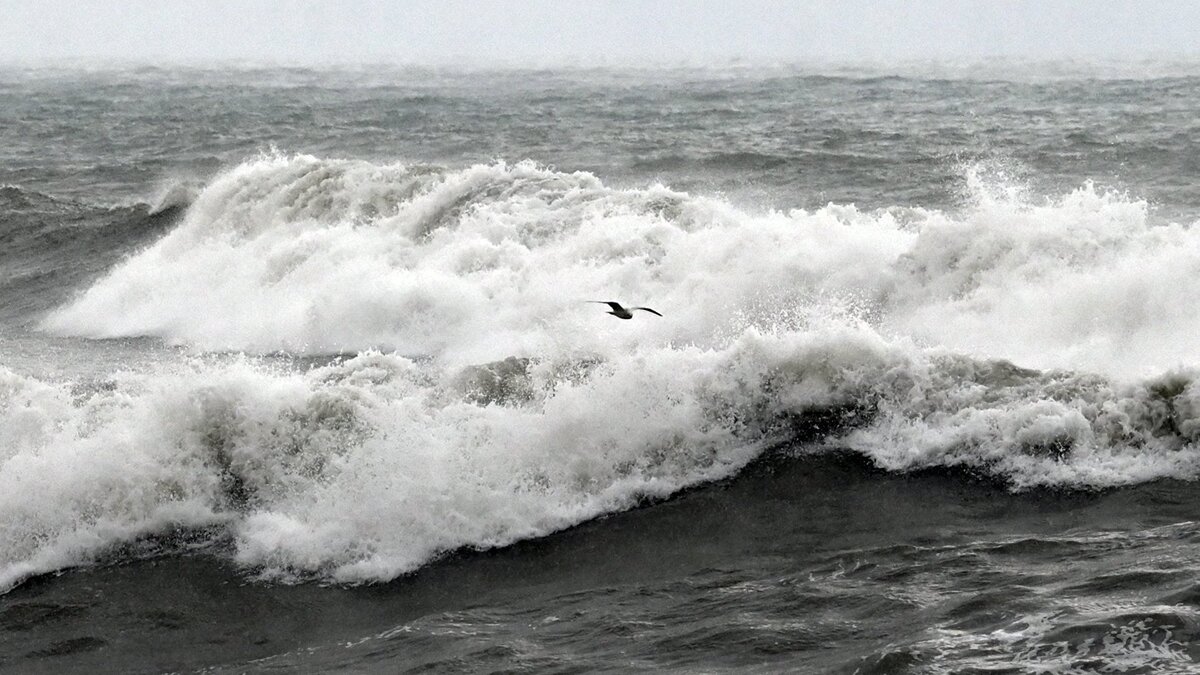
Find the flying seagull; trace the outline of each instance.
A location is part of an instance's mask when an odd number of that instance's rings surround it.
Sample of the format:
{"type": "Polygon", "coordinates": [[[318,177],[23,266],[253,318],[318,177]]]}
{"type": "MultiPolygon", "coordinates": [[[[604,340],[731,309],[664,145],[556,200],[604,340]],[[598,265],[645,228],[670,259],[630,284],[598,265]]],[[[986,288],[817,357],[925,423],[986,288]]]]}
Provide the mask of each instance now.
{"type": "Polygon", "coordinates": [[[607,313],[622,319],[630,320],[633,316],[632,311],[643,310],[661,317],[663,315],[653,309],[646,307],[635,307],[627,309],[617,302],[613,301],[587,301],[592,303],[609,305],[612,309],[607,313]]]}

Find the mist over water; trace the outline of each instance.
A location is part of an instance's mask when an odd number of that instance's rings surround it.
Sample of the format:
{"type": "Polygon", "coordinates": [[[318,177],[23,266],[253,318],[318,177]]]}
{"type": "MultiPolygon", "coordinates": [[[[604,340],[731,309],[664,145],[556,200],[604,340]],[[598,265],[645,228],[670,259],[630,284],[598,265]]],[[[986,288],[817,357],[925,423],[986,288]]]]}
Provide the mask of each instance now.
{"type": "MultiPolygon", "coordinates": [[[[2,127],[0,384],[0,587],[17,598],[39,575],[83,568],[126,588],[122,567],[150,559],[217,561],[265,588],[368,583],[432,594],[437,576],[508,559],[555,590],[526,609],[561,621],[571,593],[611,587],[619,601],[589,605],[650,626],[666,663],[685,668],[692,628],[720,642],[791,644],[777,653],[751,646],[730,664],[846,666],[839,649],[887,671],[990,664],[1017,643],[1028,667],[1105,644],[1138,668],[1191,658],[1190,542],[1188,489],[1200,469],[1200,391],[1193,357],[1200,260],[1189,95],[1200,80],[1188,74],[1109,79],[1046,67],[1011,78],[780,69],[636,71],[205,70],[3,71],[0,99],[21,123],[2,127]],[[1013,571],[1089,553],[1111,537],[1160,555],[1152,570],[1129,563],[1115,587],[1093,588],[1063,565],[1052,582],[1013,571]],[[776,617],[747,624],[743,638],[679,619],[678,609],[627,598],[664,589],[701,603],[757,585],[772,591],[724,610],[776,617]],[[1138,593],[1151,573],[1169,575],[1180,599],[1141,625],[1109,593],[1138,593]],[[977,574],[1032,588],[1031,597],[954,604],[977,589],[934,563],[959,558],[977,574]],[[612,576],[609,565],[647,545],[667,530],[663,579],[612,576]],[[541,567],[521,542],[595,549],[577,576],[541,567]],[[869,623],[881,636],[920,607],[935,617],[901,645],[847,637],[846,623],[869,623]],[[662,313],[619,322],[591,300],[651,306],[662,313]],[[844,609],[804,622],[823,594],[848,594],[844,609]],[[690,539],[674,519],[707,522],[724,537],[690,539]],[[888,504],[917,513],[908,524],[870,520],[888,504]],[[1046,599],[1066,587],[1078,601],[1064,609],[1046,599]],[[872,624],[863,604],[894,599],[872,624]],[[1133,632],[1105,643],[1109,618],[1133,632]],[[803,631],[829,632],[821,647],[804,642],[803,631]],[[745,514],[742,535],[719,514],[745,514]]],[[[270,655],[296,667],[325,662],[320,641],[275,649],[245,644],[246,659],[270,655]]],[[[417,621],[398,633],[353,608],[362,645],[436,629],[417,621]]],[[[460,623],[495,626],[499,645],[525,620],[487,618],[518,606],[496,600],[460,623]]],[[[495,655],[482,637],[476,667],[573,662],[495,655]]],[[[593,635],[578,645],[580,662],[597,665],[611,640],[593,635]]],[[[452,657],[420,639],[434,665],[452,657]]],[[[372,657],[350,649],[333,669],[372,657]]]]}

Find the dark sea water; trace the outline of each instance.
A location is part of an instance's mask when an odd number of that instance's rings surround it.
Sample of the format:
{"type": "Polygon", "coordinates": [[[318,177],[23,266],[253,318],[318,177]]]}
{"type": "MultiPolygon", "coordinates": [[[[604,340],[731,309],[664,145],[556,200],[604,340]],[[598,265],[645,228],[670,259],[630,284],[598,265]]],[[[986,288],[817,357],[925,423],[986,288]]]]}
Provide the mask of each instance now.
{"type": "Polygon", "coordinates": [[[1200,116],[1200,64],[990,64],[960,66],[504,71],[397,68],[0,68],[0,672],[722,672],[949,673],[1200,672],[1200,337],[1200,116]],[[616,300],[661,311],[619,321],[590,300],[616,300]]]}

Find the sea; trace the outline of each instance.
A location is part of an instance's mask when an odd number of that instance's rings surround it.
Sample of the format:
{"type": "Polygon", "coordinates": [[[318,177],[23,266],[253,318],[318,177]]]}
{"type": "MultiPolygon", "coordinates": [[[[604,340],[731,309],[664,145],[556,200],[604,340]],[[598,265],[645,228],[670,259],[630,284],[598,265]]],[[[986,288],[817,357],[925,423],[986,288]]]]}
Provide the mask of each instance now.
{"type": "Polygon", "coordinates": [[[1200,663],[1200,61],[992,62],[493,67],[56,64],[0,66],[0,672],[45,673],[1196,673],[1200,663]],[[610,316],[607,301],[656,310],[610,316]]]}

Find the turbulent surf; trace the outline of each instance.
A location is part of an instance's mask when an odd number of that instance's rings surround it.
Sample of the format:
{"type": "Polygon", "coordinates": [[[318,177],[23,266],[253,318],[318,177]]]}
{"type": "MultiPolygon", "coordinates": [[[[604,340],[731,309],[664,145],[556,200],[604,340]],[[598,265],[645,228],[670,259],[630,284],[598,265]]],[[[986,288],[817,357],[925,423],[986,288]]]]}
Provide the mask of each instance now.
{"type": "MultiPolygon", "coordinates": [[[[121,594],[138,585],[123,570],[166,560],[204,584],[234,576],[280,593],[353,593],[362,584],[427,595],[443,576],[513,564],[549,586],[528,611],[563,621],[576,593],[617,592],[612,621],[648,621],[666,664],[687,668],[686,647],[710,640],[746,645],[729,663],[849,667],[844,651],[880,672],[992,665],[1016,643],[1027,667],[1111,647],[1138,666],[1190,660],[1194,649],[1176,638],[1194,628],[1190,483],[1200,470],[1200,383],[1194,354],[1200,254],[1192,197],[1151,168],[1112,182],[1071,154],[1038,173],[1045,129],[1034,125],[1014,151],[931,157],[923,135],[931,120],[959,124],[935,104],[949,87],[988,108],[1000,88],[1032,109],[1056,95],[1035,82],[765,74],[661,73],[603,115],[590,101],[620,88],[605,73],[571,73],[560,100],[527,81],[517,119],[493,124],[538,138],[528,147],[459,141],[467,126],[445,130],[431,111],[465,126],[476,110],[511,103],[475,74],[444,75],[427,97],[404,98],[427,74],[393,70],[347,86],[314,71],[297,94],[257,72],[208,73],[211,91],[154,71],[94,75],[10,71],[0,95],[29,108],[56,97],[86,106],[94,93],[161,87],[138,106],[228,92],[228,115],[251,128],[256,114],[276,116],[276,137],[235,130],[233,145],[201,144],[163,165],[170,141],[152,119],[141,137],[111,140],[92,173],[72,176],[57,159],[0,172],[0,289],[0,588],[13,603],[0,619],[16,627],[37,603],[20,595],[49,573],[66,597],[92,574],[121,594]],[[1152,618],[1088,604],[1117,593],[1075,580],[1008,579],[1038,590],[1025,599],[994,598],[973,609],[955,604],[972,585],[931,567],[933,558],[1036,563],[1104,550],[1109,537],[1151,548],[1182,538],[1158,569],[1129,569],[1178,581],[1178,600],[1143,603],[1152,618]],[[793,143],[766,148],[752,129],[784,114],[780,97],[800,108],[863,92],[914,107],[889,137],[868,111],[790,131],[793,143]],[[813,592],[893,598],[874,634],[918,607],[934,609],[935,625],[896,644],[838,636],[832,627],[870,618],[809,614],[824,603],[813,592]],[[700,603],[726,592],[721,611],[761,613],[732,636],[712,625],[689,637],[677,610],[630,599],[666,586],[700,603]],[[647,144],[602,161],[574,141],[673,101],[677,126],[647,121],[647,144]],[[315,101],[349,120],[401,110],[386,156],[364,149],[365,122],[304,132],[299,110],[315,101]],[[655,321],[607,321],[589,299],[632,298],[663,311],[655,321]],[[659,573],[613,574],[614,565],[665,536],[668,561],[659,573]],[[718,522],[715,536],[682,534],[675,519],[709,522],[722,514],[754,522],[755,544],[718,522]],[[551,106],[577,126],[556,143],[536,135],[551,106]],[[588,552],[579,577],[538,563],[566,549],[588,552]],[[739,120],[734,151],[697,155],[729,119],[739,120]],[[1106,504],[1166,490],[1171,513],[1106,504]],[[874,568],[932,575],[926,589],[899,579],[890,589],[874,568]],[[862,523],[864,512],[912,510],[912,523],[862,523]],[[1080,596],[1068,614],[1040,595],[1058,587],[1080,596]],[[1106,616],[1133,632],[1106,643],[1106,616]],[[928,501],[959,515],[915,513],[928,501]],[[1038,509],[1074,520],[1030,521],[1038,509]],[[764,588],[763,604],[732,599],[764,588]],[[984,517],[986,501],[1012,511],[984,517]],[[124,162],[142,156],[151,175],[124,162]]],[[[469,626],[501,625],[468,662],[480,667],[568,663],[485,650],[512,640],[499,594],[475,617],[465,595],[439,606],[469,626]]],[[[343,660],[316,636],[299,643],[244,643],[234,664],[267,657],[294,667],[354,668],[370,655],[349,647],[343,660]]],[[[390,623],[347,608],[353,644],[399,643],[436,613],[390,623]]],[[[586,638],[580,664],[604,663],[611,640],[586,638]]],[[[94,637],[76,657],[120,648],[116,637],[94,637]]],[[[1061,129],[1101,105],[1080,94],[1061,129]]],[[[1149,78],[1128,94],[1153,99],[1165,81],[1149,78]]],[[[198,648],[161,667],[213,662],[198,648]]],[[[1134,154],[1162,140],[1150,132],[1123,150],[1134,154]]],[[[450,658],[439,643],[425,648],[432,666],[450,658]]],[[[496,588],[520,589],[523,580],[497,572],[496,588]]],[[[215,123],[199,108],[185,113],[199,129],[215,123]]],[[[1099,79],[1072,85],[1103,90],[1124,85],[1099,79]]],[[[1066,136],[1089,158],[1089,139],[1066,136]]],[[[1197,88],[1190,75],[1170,85],[1197,88]]]]}

